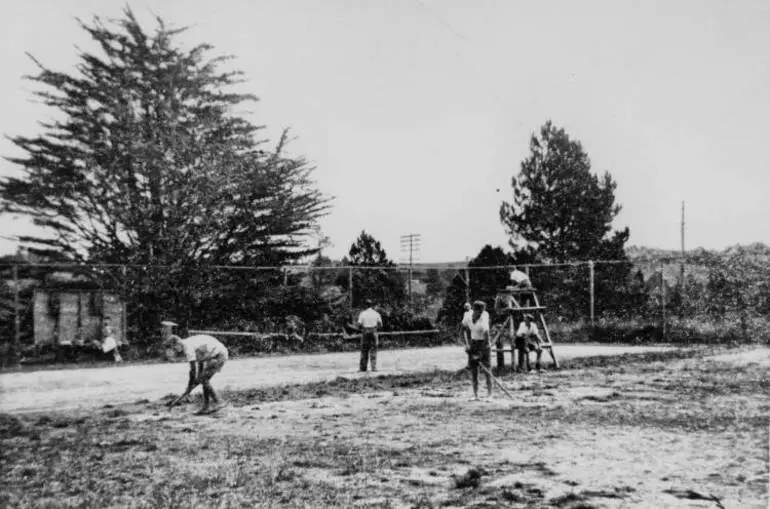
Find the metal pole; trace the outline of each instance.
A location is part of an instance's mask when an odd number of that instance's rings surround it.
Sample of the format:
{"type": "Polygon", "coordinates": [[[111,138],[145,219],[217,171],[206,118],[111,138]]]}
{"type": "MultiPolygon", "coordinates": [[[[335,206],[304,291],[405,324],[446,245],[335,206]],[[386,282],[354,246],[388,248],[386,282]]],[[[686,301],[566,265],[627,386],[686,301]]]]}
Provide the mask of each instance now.
{"type": "Polygon", "coordinates": [[[127,269],[126,265],[123,265],[121,270],[122,274],[122,285],[121,294],[120,298],[122,303],[121,310],[122,308],[122,315],[121,320],[122,324],[121,335],[121,339],[124,345],[128,345],[127,330],[127,320],[128,322],[127,303],[128,299],[126,287],[127,283],[127,269]]]}
{"type": "Polygon", "coordinates": [[[589,261],[589,283],[590,305],[590,317],[591,327],[595,327],[595,276],[594,261],[589,261]]]}
{"type": "Polygon", "coordinates": [[[681,319],[683,317],[685,293],[686,288],[685,275],[685,202],[682,200],[681,221],[681,255],[680,278],[680,294],[679,315],[681,319]]]}
{"type": "Polygon", "coordinates": [[[665,339],[666,335],[666,291],[665,285],[663,268],[663,264],[661,262],[660,271],[660,281],[661,309],[661,324],[662,338],[665,339]]]}
{"type": "Polygon", "coordinates": [[[349,296],[349,310],[352,315],[353,309],[353,299],[354,295],[353,286],[353,268],[349,266],[348,271],[349,296]]]}
{"type": "Polygon", "coordinates": [[[20,322],[19,311],[20,307],[19,300],[19,285],[18,266],[14,264],[13,268],[14,290],[14,350],[17,352],[20,344],[20,322]]]}
{"type": "Polygon", "coordinates": [[[466,295],[466,302],[470,302],[471,298],[470,293],[470,272],[468,268],[466,268],[465,271],[466,287],[465,291],[466,295]]]}

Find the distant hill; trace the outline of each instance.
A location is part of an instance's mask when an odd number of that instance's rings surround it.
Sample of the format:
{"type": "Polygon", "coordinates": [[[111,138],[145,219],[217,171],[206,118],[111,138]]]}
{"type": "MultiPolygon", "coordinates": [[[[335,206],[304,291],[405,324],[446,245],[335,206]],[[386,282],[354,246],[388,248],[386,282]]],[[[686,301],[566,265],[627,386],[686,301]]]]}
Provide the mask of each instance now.
{"type": "MultiPolygon", "coordinates": [[[[700,247],[692,250],[686,250],[684,256],[685,276],[692,276],[698,281],[705,282],[708,278],[709,271],[708,260],[721,257],[744,256],[760,263],[767,263],[770,269],[770,247],[762,243],[755,243],[748,245],[737,245],[731,246],[721,251],[711,251],[700,247]]],[[[626,247],[626,253],[632,263],[641,270],[646,279],[662,270],[664,278],[668,282],[678,281],[680,274],[682,259],[681,251],[634,246],[626,247]]]]}
{"type": "MultiPolygon", "coordinates": [[[[741,245],[737,244],[720,251],[707,250],[701,247],[690,250],[685,250],[685,259],[692,261],[698,260],[708,256],[729,256],[741,254],[757,258],[763,261],[770,261],[770,246],[763,243],[758,242],[747,245],[741,245]]],[[[672,261],[681,259],[681,250],[669,250],[639,246],[631,246],[626,248],[626,255],[633,261],[645,261],[649,260],[672,261]]]]}

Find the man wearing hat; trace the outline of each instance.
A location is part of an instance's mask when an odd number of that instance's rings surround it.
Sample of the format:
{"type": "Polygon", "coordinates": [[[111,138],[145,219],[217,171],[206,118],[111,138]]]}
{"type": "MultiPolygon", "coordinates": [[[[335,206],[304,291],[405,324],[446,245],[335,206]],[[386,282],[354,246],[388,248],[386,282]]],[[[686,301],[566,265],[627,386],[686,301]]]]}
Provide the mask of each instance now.
{"type": "Polygon", "coordinates": [[[491,376],[489,372],[490,366],[490,351],[491,353],[489,315],[485,310],[486,306],[483,301],[478,300],[473,303],[472,310],[472,314],[464,319],[463,325],[467,340],[466,345],[466,351],[469,357],[469,361],[468,366],[471,372],[474,399],[478,399],[478,377],[479,365],[482,364],[487,368],[484,372],[486,380],[488,396],[491,397],[492,393],[492,383],[491,376]]]}
{"type": "Polygon", "coordinates": [[[228,358],[228,352],[226,347],[214,337],[207,335],[195,335],[182,339],[173,333],[173,329],[177,324],[170,321],[164,321],[162,331],[164,347],[172,348],[178,353],[183,353],[190,366],[188,384],[185,392],[169,403],[169,408],[173,407],[190,394],[195,387],[200,384],[203,388],[203,406],[198,414],[214,413],[221,408],[220,400],[210,382],[212,377],[221,370],[228,358]]]}
{"type": "Polygon", "coordinates": [[[377,359],[378,341],[377,329],[383,326],[381,315],[374,309],[372,300],[368,298],[365,302],[367,308],[358,315],[357,325],[362,333],[361,344],[361,352],[359,368],[360,372],[366,372],[369,364],[371,365],[371,371],[376,373],[377,369],[376,364],[377,359]]]}
{"type": "Polygon", "coordinates": [[[530,314],[524,314],[524,319],[516,332],[515,347],[518,351],[519,369],[528,372],[531,368],[529,356],[529,352],[533,350],[537,352],[536,368],[541,369],[541,359],[542,355],[541,340],[537,326],[534,322],[534,317],[530,314]]]}

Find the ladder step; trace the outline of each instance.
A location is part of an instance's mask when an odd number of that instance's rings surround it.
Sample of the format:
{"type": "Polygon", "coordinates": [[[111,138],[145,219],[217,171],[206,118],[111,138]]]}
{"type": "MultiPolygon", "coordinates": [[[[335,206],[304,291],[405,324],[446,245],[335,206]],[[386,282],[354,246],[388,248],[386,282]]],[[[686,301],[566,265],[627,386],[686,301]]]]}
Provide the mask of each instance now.
{"type": "Polygon", "coordinates": [[[532,294],[536,293],[536,289],[532,288],[528,288],[530,289],[504,289],[498,290],[498,293],[503,294],[532,294]]]}
{"type": "MultiPolygon", "coordinates": [[[[503,348],[499,349],[491,349],[490,351],[491,353],[500,352],[513,352],[517,349],[513,348],[503,348]]],[[[544,350],[553,348],[553,344],[542,344],[544,345],[540,345],[540,348],[544,350]]]]}
{"type": "Polygon", "coordinates": [[[541,311],[546,309],[546,307],[540,306],[534,306],[530,307],[524,307],[510,308],[510,310],[518,312],[535,311],[541,311]]]}

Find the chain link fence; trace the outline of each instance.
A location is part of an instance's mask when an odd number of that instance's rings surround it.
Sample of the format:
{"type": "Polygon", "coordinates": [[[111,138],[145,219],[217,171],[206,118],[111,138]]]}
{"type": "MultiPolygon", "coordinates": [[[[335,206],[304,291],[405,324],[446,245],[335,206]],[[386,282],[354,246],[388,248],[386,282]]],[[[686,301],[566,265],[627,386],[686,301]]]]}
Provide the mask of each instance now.
{"type": "MultiPolygon", "coordinates": [[[[318,351],[356,348],[354,317],[372,301],[383,316],[385,342],[393,346],[428,345],[457,340],[464,303],[483,299],[494,317],[494,298],[507,284],[511,266],[487,267],[448,266],[380,267],[316,266],[252,267],[89,265],[54,265],[23,263],[0,265],[0,342],[5,363],[14,351],[60,345],[82,345],[100,339],[103,324],[111,325],[121,343],[134,346],[145,355],[157,354],[160,320],[171,319],[182,325],[182,333],[209,332],[226,341],[232,349],[246,353],[299,350],[318,351]]],[[[770,310],[770,260],[759,257],[714,255],[691,259],[583,262],[564,264],[518,266],[530,275],[555,342],[582,341],[767,341],[770,310]]]]}

